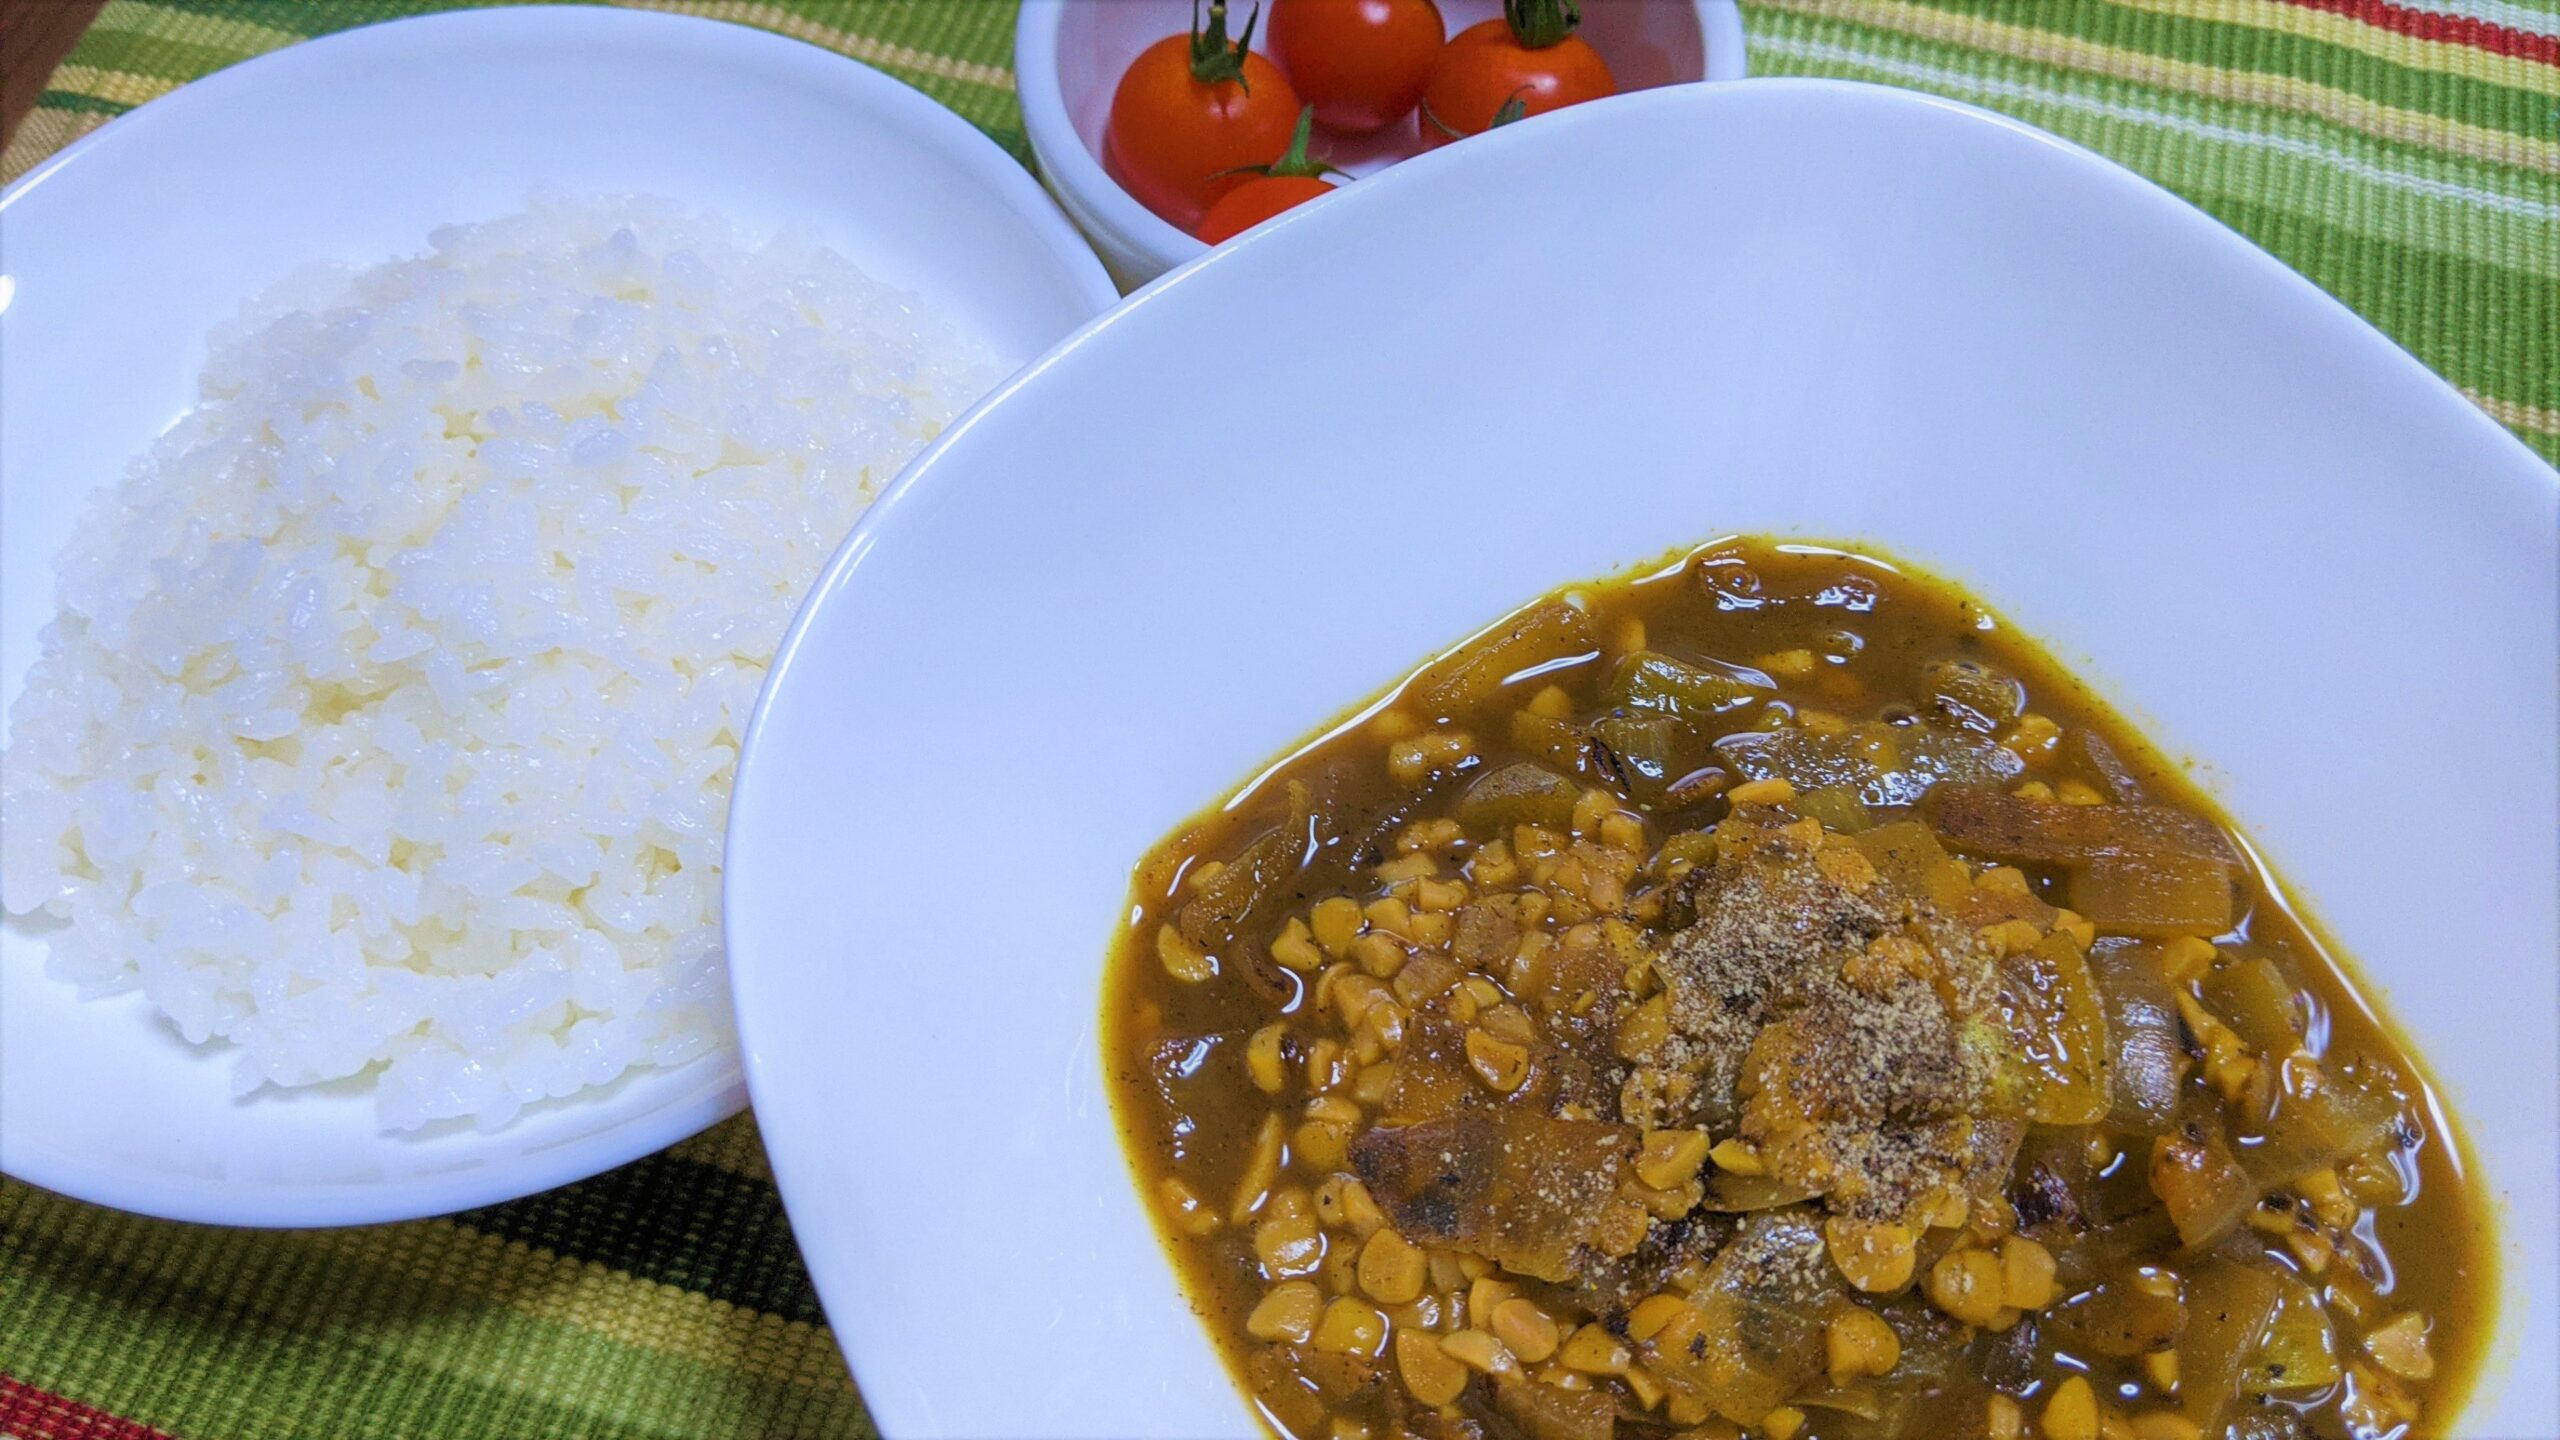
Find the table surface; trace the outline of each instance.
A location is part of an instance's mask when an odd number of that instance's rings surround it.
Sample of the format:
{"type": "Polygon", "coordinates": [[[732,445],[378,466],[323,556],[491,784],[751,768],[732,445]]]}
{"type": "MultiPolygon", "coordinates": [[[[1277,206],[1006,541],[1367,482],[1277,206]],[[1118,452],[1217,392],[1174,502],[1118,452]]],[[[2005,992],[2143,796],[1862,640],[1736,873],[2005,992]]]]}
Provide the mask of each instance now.
{"type": "MultiPolygon", "coordinates": [[[[598,1437],[857,1436],[871,1427],[792,1245],[750,1116],[580,1186],[445,1219],[351,1231],[268,1233],[179,1226],[102,1211],[13,1182],[0,1182],[0,1437],[598,1437]]],[[[1911,86],[2005,111],[2123,160],[2238,228],[2372,319],[2545,456],[2560,459],[2560,0],[1762,0],[1744,5],[1753,73],[1827,75],[1911,86]]],[[[43,0],[0,0],[0,120],[26,113],[0,148],[0,179],[10,179],[124,111],[228,63],[329,30],[444,7],[440,0],[43,0]]],[[[1013,0],[632,0],[778,30],[879,66],[944,101],[1027,160],[1009,69],[1013,0]]]]}

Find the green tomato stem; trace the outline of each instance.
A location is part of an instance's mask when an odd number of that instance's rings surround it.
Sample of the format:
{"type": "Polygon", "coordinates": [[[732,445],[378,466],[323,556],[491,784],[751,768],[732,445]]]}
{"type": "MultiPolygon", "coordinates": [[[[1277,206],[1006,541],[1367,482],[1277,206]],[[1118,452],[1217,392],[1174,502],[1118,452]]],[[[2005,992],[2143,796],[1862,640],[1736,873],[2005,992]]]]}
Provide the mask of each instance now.
{"type": "Polygon", "coordinates": [[[1524,48],[1533,50],[1548,48],[1568,38],[1579,24],[1581,16],[1577,0],[1503,0],[1504,15],[1514,38],[1524,48]]]}
{"type": "Polygon", "coordinates": [[[1203,84],[1235,83],[1249,94],[1250,88],[1245,76],[1245,60],[1259,16],[1258,4],[1235,41],[1230,45],[1226,29],[1228,0],[1210,0],[1205,26],[1201,21],[1198,0],[1193,0],[1194,14],[1190,42],[1190,68],[1194,79],[1203,84]]]}

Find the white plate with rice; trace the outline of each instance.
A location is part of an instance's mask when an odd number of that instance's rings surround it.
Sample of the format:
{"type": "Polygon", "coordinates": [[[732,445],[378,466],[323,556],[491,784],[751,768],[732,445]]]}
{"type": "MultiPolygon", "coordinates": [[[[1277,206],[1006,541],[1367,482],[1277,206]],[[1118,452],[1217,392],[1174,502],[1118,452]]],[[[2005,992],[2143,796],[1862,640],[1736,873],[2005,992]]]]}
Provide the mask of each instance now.
{"type": "Polygon", "coordinates": [[[352,31],[227,70],[117,121],[0,196],[0,505],[0,699],[8,711],[0,857],[0,1170],[83,1199],[177,1219],[280,1226],[386,1221],[494,1202],[580,1178],[683,1138],[744,1105],[718,940],[719,859],[730,766],[766,663],[805,586],[880,486],[983,391],[1116,298],[1099,265],[1024,170],[956,115],[872,69],[741,26],[597,9],[460,13],[352,31]]]}

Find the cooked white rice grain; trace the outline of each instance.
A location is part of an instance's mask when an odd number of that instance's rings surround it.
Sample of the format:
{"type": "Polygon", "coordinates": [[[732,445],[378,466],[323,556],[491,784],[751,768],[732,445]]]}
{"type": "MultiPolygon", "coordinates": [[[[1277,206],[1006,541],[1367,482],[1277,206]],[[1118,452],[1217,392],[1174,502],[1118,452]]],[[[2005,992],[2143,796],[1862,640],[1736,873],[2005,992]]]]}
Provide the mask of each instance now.
{"type": "Polygon", "coordinates": [[[436,231],[422,257],[295,278],[213,336],[199,404],[87,512],[58,566],[58,613],[16,707],[0,779],[0,883],[9,910],[54,915],[49,972],[95,996],[138,985],[190,1041],[233,1041],[238,1092],[374,1073],[380,1122],[399,1130],[458,1115],[493,1129],[528,1104],[704,1054],[731,1035],[717,921],[723,820],[740,737],[775,644],[822,561],[887,479],[992,380],[985,357],[942,319],[800,235],[751,244],[719,219],[655,200],[585,202],[541,194],[522,215],[436,231]]]}

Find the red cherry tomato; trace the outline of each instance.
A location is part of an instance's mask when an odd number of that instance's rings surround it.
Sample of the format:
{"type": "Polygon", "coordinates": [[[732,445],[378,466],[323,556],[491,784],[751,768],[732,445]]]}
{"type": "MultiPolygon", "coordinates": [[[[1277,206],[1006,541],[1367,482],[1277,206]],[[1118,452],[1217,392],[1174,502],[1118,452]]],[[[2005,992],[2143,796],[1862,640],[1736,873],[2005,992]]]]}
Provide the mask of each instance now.
{"type": "Polygon", "coordinates": [[[1325,179],[1311,176],[1270,176],[1252,178],[1211,205],[1196,234],[1203,241],[1214,246],[1299,204],[1337,188],[1325,179]]]}
{"type": "Polygon", "coordinates": [[[1433,0],[1271,0],[1268,45],[1302,100],[1315,106],[1317,120],[1331,130],[1367,134],[1408,115],[1420,100],[1445,36],[1444,22],[1433,0]]]}
{"type": "Polygon", "coordinates": [[[1203,241],[1214,246],[1286,210],[1337,188],[1321,177],[1335,168],[1309,156],[1308,148],[1315,111],[1312,105],[1300,111],[1287,150],[1270,164],[1255,167],[1246,182],[1214,202],[1195,233],[1203,241]]]}
{"type": "Polygon", "coordinates": [[[1256,14],[1231,46],[1226,35],[1226,0],[1211,0],[1206,26],[1158,41],[1140,54],[1120,81],[1112,102],[1104,143],[1106,169],[1136,199],[1170,222],[1190,230],[1217,199],[1252,178],[1240,169],[1261,163],[1283,149],[1301,105],[1286,77],[1272,62],[1249,51],[1256,14]]]}
{"type": "Polygon", "coordinates": [[[1614,78],[1603,58],[1586,42],[1570,33],[1580,18],[1574,0],[1505,0],[1505,17],[1471,26],[1449,41],[1436,62],[1423,99],[1420,132],[1425,149],[1492,128],[1506,104],[1517,104],[1514,116],[1535,115],[1616,93],[1614,78]]]}

